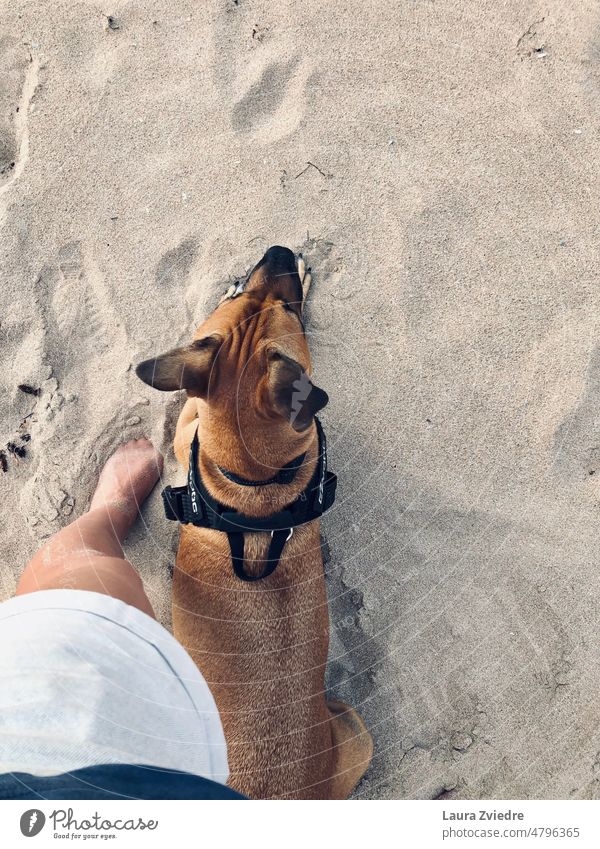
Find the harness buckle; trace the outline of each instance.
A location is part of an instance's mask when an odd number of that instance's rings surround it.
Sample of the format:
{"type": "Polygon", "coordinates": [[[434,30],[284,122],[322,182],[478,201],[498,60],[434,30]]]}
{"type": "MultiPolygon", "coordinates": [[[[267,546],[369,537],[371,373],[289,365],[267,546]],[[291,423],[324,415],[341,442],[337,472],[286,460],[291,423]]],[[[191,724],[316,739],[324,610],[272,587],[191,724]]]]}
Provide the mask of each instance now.
{"type": "Polygon", "coordinates": [[[187,487],[178,487],[166,486],[161,493],[166,519],[178,521],[182,523],[187,521],[186,513],[184,504],[187,496],[187,487]]]}

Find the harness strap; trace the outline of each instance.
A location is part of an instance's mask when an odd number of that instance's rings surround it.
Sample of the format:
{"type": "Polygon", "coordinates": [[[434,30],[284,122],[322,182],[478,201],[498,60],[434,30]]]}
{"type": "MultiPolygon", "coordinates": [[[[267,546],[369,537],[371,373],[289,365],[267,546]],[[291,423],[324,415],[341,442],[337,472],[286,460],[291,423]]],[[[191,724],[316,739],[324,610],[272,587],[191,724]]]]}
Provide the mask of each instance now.
{"type": "Polygon", "coordinates": [[[275,571],[287,542],[293,534],[293,528],[273,530],[264,570],[260,574],[252,575],[244,570],[244,534],[240,532],[231,532],[227,533],[231,554],[234,573],[241,581],[252,582],[263,579],[269,576],[275,571]]]}

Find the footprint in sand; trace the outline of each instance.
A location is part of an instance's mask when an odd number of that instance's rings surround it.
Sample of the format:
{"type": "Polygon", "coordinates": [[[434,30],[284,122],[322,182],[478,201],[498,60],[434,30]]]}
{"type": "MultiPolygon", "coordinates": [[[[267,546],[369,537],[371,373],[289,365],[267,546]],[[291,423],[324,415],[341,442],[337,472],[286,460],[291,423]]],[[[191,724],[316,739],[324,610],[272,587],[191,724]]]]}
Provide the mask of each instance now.
{"type": "Polygon", "coordinates": [[[99,288],[99,279],[84,259],[81,242],[75,241],[65,245],[59,250],[57,271],[53,269],[48,272],[54,289],[51,301],[52,310],[58,338],[54,353],[60,357],[63,367],[74,360],[72,346],[78,344],[76,339],[85,340],[85,348],[96,356],[108,347],[110,336],[107,330],[104,306],[110,309],[110,305],[103,303],[104,299],[99,288]],[[64,355],[60,355],[62,344],[64,355]]]}
{"type": "Polygon", "coordinates": [[[196,240],[190,238],[185,240],[176,247],[168,251],[160,260],[157,266],[156,273],[156,281],[161,289],[167,287],[182,288],[187,278],[196,257],[197,248],[197,244],[196,240]]]}
{"type": "Polygon", "coordinates": [[[305,113],[307,87],[312,71],[312,61],[298,50],[298,45],[288,33],[280,32],[266,20],[257,24],[252,8],[239,6],[227,7],[213,22],[213,50],[222,56],[224,44],[230,49],[230,61],[215,63],[216,87],[221,91],[223,104],[231,103],[231,127],[236,134],[249,135],[253,142],[267,144],[294,134],[305,113]]]}
{"type": "Polygon", "coordinates": [[[5,194],[9,187],[22,173],[29,155],[29,142],[28,119],[29,108],[38,83],[38,61],[30,56],[22,44],[6,36],[0,36],[0,197],[5,194]]]}
{"type": "Polygon", "coordinates": [[[285,61],[271,61],[263,66],[257,79],[253,82],[234,106],[232,113],[232,126],[235,131],[252,133],[259,140],[273,142],[293,134],[301,121],[305,110],[305,91],[310,72],[310,65],[298,57],[285,61]]]}
{"type": "Polygon", "coordinates": [[[98,457],[105,457],[113,444],[115,429],[122,429],[132,405],[130,396],[119,397],[107,390],[107,380],[116,381],[127,369],[122,357],[129,345],[111,290],[85,243],[74,241],[61,246],[56,263],[45,265],[36,281],[35,296],[44,317],[41,359],[52,376],[41,384],[41,391],[32,425],[32,445],[46,444],[46,450],[35,456],[21,490],[19,502],[37,538],[44,538],[67,521],[74,504],[85,505],[95,477],[98,457]]]}
{"type": "Polygon", "coordinates": [[[81,241],[73,241],[59,248],[57,264],[44,266],[37,282],[37,297],[45,315],[44,358],[62,388],[78,391],[81,370],[88,374],[91,381],[95,383],[100,375],[122,366],[118,352],[128,348],[127,337],[113,295],[93,257],[81,241]]]}

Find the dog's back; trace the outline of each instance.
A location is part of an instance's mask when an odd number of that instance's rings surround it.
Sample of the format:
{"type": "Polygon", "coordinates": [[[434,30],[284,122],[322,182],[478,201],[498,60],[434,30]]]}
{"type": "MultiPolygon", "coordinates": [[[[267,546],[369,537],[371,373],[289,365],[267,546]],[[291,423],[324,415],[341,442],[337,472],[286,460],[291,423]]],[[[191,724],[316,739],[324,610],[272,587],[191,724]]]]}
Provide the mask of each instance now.
{"type": "MultiPolygon", "coordinates": [[[[243,584],[233,575],[227,542],[218,533],[195,528],[182,530],[173,587],[173,621],[175,634],[193,657],[209,684],[220,711],[228,747],[232,786],[254,798],[268,798],[292,795],[302,798],[331,798],[332,756],[329,714],[323,691],[328,639],[328,616],[318,532],[314,526],[299,527],[273,575],[261,583],[243,584]]],[[[247,535],[245,548],[248,558],[265,558],[267,542],[263,535],[247,535]]]]}

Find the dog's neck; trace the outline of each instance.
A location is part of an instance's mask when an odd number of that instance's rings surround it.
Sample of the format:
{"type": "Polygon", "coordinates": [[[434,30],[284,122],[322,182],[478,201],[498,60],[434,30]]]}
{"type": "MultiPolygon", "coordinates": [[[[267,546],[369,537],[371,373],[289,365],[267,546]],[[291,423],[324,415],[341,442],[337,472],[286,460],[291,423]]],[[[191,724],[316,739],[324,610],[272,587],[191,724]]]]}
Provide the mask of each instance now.
{"type": "Polygon", "coordinates": [[[221,462],[218,453],[210,450],[216,444],[223,446],[223,430],[218,435],[218,441],[211,438],[210,424],[201,419],[198,428],[200,443],[199,468],[202,479],[210,494],[220,502],[245,515],[263,517],[276,513],[299,496],[307,486],[315,470],[318,457],[318,438],[315,422],[295,441],[286,440],[285,447],[273,440],[260,446],[260,455],[264,462],[258,462],[253,458],[251,447],[238,436],[235,443],[231,432],[227,441],[227,463],[221,462]],[[252,486],[242,485],[228,478],[223,472],[222,468],[246,480],[259,482],[273,477],[279,469],[304,453],[303,459],[290,483],[276,483],[252,486]],[[267,459],[270,447],[272,459],[267,459]]]}

